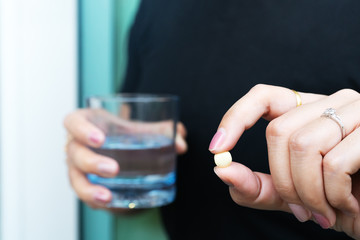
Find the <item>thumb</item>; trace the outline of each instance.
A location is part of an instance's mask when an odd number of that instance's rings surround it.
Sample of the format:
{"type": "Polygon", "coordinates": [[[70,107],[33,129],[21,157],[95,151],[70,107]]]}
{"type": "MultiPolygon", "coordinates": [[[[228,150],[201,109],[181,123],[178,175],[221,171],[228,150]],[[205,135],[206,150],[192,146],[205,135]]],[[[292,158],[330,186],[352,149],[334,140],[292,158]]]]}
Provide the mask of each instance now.
{"type": "Polygon", "coordinates": [[[258,172],[254,172],[247,167],[241,164],[236,162],[232,162],[231,165],[225,168],[215,167],[214,171],[219,178],[228,185],[230,186],[230,193],[233,200],[239,205],[253,208],[257,209],[270,210],[279,210],[289,212],[291,212],[289,208],[287,203],[282,200],[280,196],[277,192],[273,184],[271,175],[258,172]]]}

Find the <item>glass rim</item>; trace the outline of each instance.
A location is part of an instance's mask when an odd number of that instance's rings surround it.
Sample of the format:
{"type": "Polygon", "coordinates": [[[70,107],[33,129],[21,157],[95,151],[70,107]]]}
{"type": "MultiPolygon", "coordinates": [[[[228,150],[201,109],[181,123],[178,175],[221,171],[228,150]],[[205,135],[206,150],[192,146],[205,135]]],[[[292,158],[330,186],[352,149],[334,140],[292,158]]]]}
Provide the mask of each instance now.
{"type": "Polygon", "coordinates": [[[104,102],[165,102],[178,101],[179,99],[180,98],[176,95],[163,93],[165,94],[147,93],[128,93],[124,92],[126,93],[119,93],[100,95],[96,95],[90,96],[86,99],[89,100],[96,100],[104,102]]]}

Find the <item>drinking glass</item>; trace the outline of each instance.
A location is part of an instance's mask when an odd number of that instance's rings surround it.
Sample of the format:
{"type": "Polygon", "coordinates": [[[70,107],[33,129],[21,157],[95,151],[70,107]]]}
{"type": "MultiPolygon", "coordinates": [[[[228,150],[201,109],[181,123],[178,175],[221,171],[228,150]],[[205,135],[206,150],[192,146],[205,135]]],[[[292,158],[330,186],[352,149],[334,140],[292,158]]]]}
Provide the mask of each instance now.
{"type": "Polygon", "coordinates": [[[96,153],[108,156],[116,160],[120,168],[119,174],[113,178],[105,178],[92,174],[87,174],[90,182],[104,186],[112,191],[112,200],[108,207],[123,208],[148,208],[161,206],[173,202],[176,194],[176,160],[175,143],[176,127],[178,115],[178,97],[173,95],[159,94],[124,94],[91,97],[87,99],[87,107],[92,111],[88,119],[107,135],[104,144],[99,148],[92,148],[96,153]]]}

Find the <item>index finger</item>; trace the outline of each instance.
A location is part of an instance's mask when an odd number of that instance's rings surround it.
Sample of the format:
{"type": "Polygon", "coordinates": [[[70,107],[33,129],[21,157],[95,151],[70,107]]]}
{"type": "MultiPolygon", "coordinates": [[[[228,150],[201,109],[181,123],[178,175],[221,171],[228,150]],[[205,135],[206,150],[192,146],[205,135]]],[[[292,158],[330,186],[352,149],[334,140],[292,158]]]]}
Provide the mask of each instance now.
{"type": "MultiPolygon", "coordinates": [[[[250,128],[262,117],[267,120],[271,120],[295,108],[296,106],[296,97],[291,89],[275,86],[260,84],[254,87],[245,95],[236,102],[225,114],[221,121],[217,132],[214,136],[210,144],[209,149],[212,153],[218,153],[227,151],[233,148],[245,130],[250,128]]],[[[303,104],[314,102],[324,97],[324,95],[307,93],[299,93],[303,104]]]]}
{"type": "Polygon", "coordinates": [[[89,115],[90,113],[88,109],[81,109],[67,115],[64,120],[64,125],[70,135],[77,140],[89,146],[94,147],[100,147],[103,143],[105,139],[105,134],[97,127],[88,120],[89,115]]]}

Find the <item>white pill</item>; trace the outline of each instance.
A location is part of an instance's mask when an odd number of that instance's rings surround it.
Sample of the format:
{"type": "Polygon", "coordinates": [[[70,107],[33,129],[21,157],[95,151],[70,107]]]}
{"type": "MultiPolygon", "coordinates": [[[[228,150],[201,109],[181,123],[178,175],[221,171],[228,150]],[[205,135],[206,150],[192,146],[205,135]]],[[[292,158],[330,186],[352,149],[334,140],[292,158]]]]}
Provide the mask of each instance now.
{"type": "Polygon", "coordinates": [[[230,152],[223,152],[221,153],[215,154],[214,156],[215,164],[219,167],[227,167],[231,164],[232,160],[232,156],[231,156],[230,152]]]}

